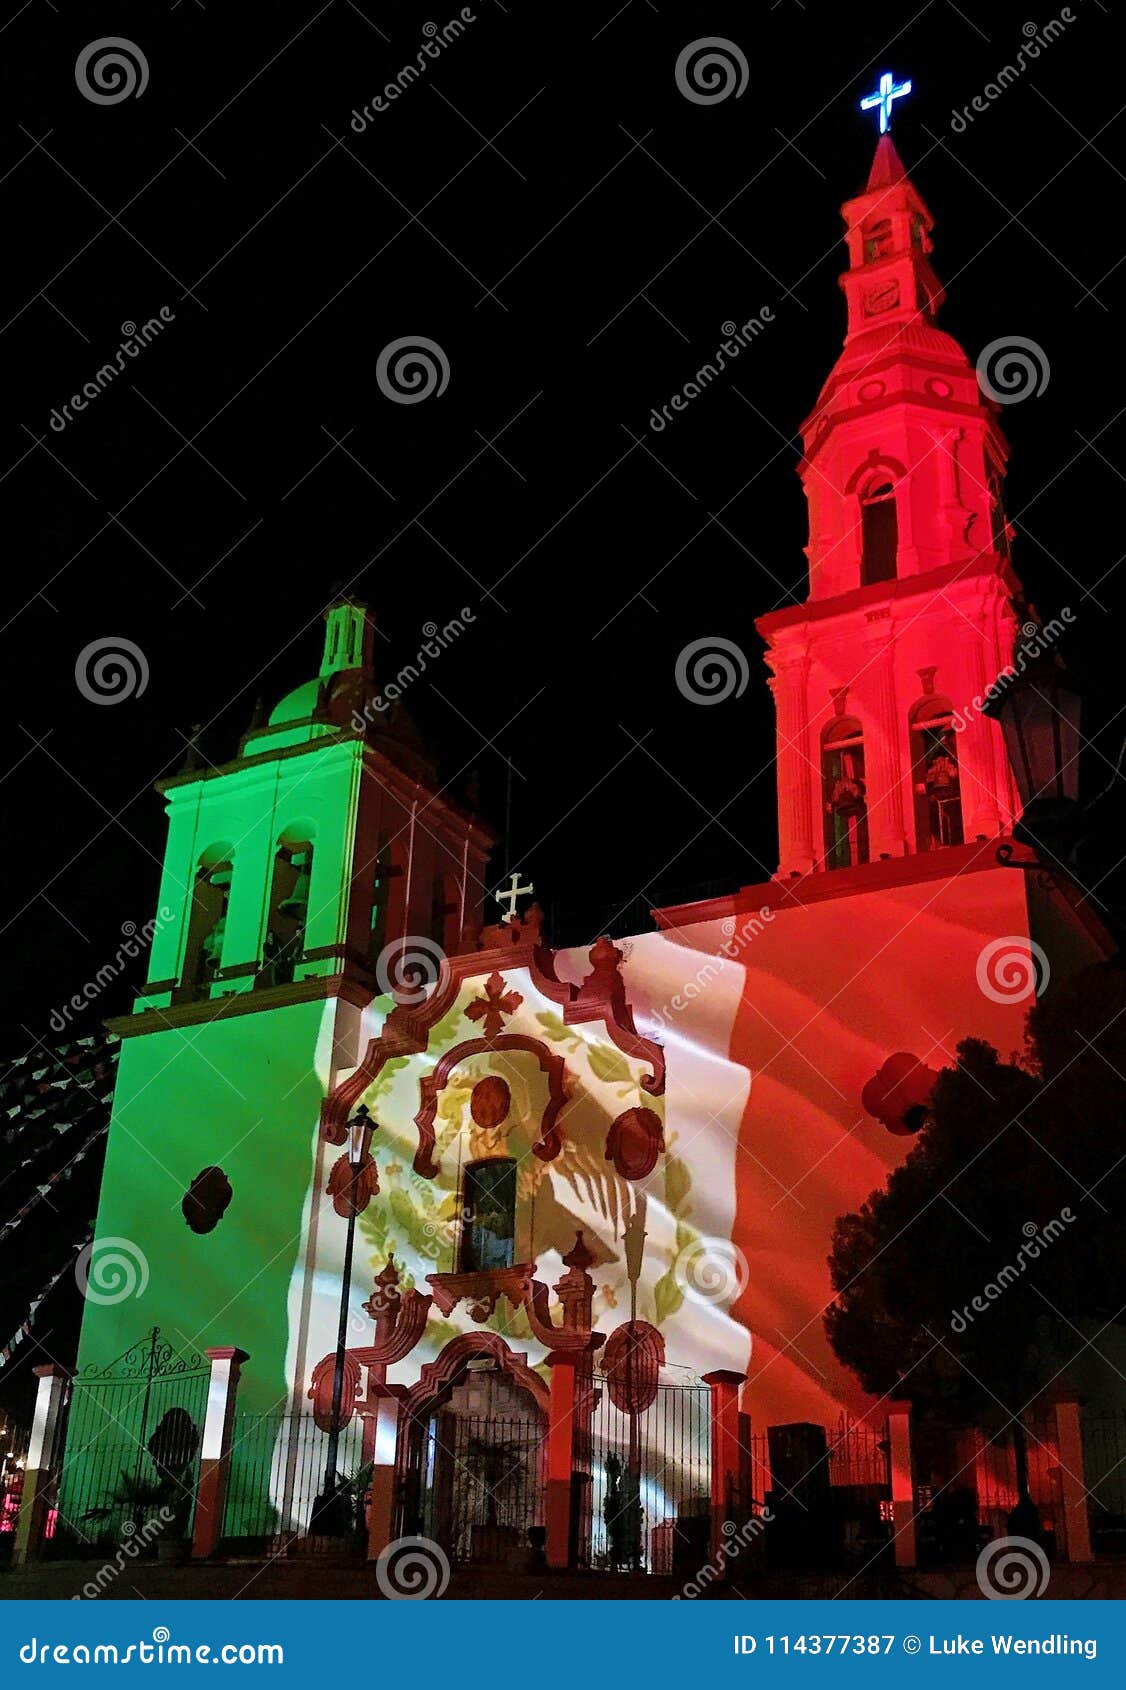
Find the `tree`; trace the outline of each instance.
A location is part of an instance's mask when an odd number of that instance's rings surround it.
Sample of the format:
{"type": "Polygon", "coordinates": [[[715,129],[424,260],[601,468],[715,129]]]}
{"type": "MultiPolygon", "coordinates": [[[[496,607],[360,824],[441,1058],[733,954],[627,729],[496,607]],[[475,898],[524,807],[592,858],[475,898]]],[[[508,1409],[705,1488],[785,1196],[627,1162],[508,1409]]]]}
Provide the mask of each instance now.
{"type": "Polygon", "coordinates": [[[908,1397],[919,1410],[1012,1431],[1021,1504],[1028,1502],[1024,1418],[1036,1395],[1080,1369],[1089,1373],[1102,1327],[1125,1322],[1126,1238],[1121,1224],[1126,1190],[1126,972],[1115,962],[1090,967],[1058,986],[1030,1015],[1023,1058],[1004,1061],[992,1046],[971,1038],[958,1045],[956,1065],[940,1072],[927,1121],[905,1161],[858,1211],[838,1218],[829,1263],[836,1298],[824,1317],[831,1346],[870,1392],[908,1397]]]}

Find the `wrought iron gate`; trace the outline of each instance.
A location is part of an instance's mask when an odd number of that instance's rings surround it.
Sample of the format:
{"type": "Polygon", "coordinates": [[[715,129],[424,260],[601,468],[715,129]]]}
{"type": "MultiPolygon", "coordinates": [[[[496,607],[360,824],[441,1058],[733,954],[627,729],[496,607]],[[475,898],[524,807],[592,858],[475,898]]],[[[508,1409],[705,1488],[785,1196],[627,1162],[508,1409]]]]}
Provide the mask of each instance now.
{"type": "Polygon", "coordinates": [[[711,1473],[709,1391],[704,1384],[660,1384],[651,1407],[632,1416],[615,1407],[603,1380],[595,1375],[588,1425],[577,1434],[572,1513],[577,1562],[600,1570],[671,1573],[685,1567],[694,1571],[706,1557],[710,1526],[710,1481],[711,1473]]]}
{"type": "Polygon", "coordinates": [[[502,1565],[528,1549],[530,1529],[543,1525],[544,1425],[541,1415],[498,1417],[441,1412],[415,1431],[408,1470],[421,1532],[441,1545],[453,1562],[502,1565]]]}
{"type": "Polygon", "coordinates": [[[146,1529],[178,1538],[190,1534],[210,1371],[208,1360],[193,1350],[179,1351],[154,1328],[104,1368],[84,1367],[72,1381],[67,1405],[57,1511],[47,1522],[53,1554],[72,1554],[122,1540],[146,1529]]]}

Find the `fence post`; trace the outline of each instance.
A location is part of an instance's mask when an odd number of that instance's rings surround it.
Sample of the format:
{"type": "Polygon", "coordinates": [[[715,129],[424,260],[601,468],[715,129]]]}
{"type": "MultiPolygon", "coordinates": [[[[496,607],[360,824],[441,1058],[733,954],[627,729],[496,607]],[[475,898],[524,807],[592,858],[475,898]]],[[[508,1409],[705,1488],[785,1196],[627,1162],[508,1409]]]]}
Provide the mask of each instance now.
{"type": "Polygon", "coordinates": [[[726,1559],[719,1553],[728,1536],[723,1532],[724,1521],[734,1520],[740,1504],[741,1477],[739,1389],[747,1377],[742,1373],[719,1369],[702,1376],[709,1388],[711,1463],[711,1520],[710,1549],[720,1577],[726,1575],[726,1559]]]}
{"type": "Polygon", "coordinates": [[[72,1375],[68,1369],[53,1363],[37,1366],[32,1370],[39,1380],[24,1474],[24,1481],[12,1558],[17,1565],[40,1553],[60,1455],[58,1435],[67,1384],[72,1375]]]}
{"type": "Polygon", "coordinates": [[[1070,1390],[1061,1390],[1053,1397],[1063,1517],[1064,1553],[1068,1561],[1074,1563],[1088,1563],[1094,1560],[1091,1540],[1085,1481],[1084,1457],[1078,1395],[1070,1390]]]}
{"type": "Polygon", "coordinates": [[[570,1558],[573,1449],[577,1386],[576,1353],[556,1351],[547,1356],[551,1377],[547,1437],[545,1520],[547,1530],[546,1558],[549,1568],[567,1568],[570,1558]]]}
{"type": "Polygon", "coordinates": [[[393,1396],[380,1396],[376,1407],[374,1445],[369,1499],[367,1560],[376,1560],[392,1540],[394,1527],[395,1481],[398,1438],[401,1430],[406,1436],[405,1425],[401,1429],[399,1399],[393,1396]]]}
{"type": "Polygon", "coordinates": [[[241,1365],[249,1358],[247,1352],[235,1347],[212,1347],[205,1351],[211,1367],[197,1487],[192,1549],[192,1558],[204,1558],[214,1553],[222,1532],[230,1459],[231,1436],[241,1365]]]}
{"type": "Polygon", "coordinates": [[[910,1428],[911,1404],[905,1400],[895,1400],[888,1404],[889,1461],[893,1520],[894,1555],[896,1566],[915,1567],[917,1558],[915,1490],[910,1428]]]}

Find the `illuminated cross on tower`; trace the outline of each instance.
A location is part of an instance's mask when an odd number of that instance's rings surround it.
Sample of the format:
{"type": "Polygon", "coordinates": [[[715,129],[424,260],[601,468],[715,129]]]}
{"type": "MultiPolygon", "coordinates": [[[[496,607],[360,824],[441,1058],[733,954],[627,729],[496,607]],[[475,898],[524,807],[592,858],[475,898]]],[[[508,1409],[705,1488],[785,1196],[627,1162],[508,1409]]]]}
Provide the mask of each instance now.
{"type": "Polygon", "coordinates": [[[511,924],[515,919],[517,898],[534,892],[534,887],[531,883],[523,887],[518,884],[519,878],[517,873],[512,873],[511,878],[511,885],[497,890],[494,895],[498,903],[508,905],[504,920],[511,924]]]}
{"type": "Polygon", "coordinates": [[[885,133],[890,129],[893,100],[911,94],[912,84],[910,80],[895,84],[892,73],[884,72],[880,78],[878,91],[862,98],[860,105],[864,111],[879,107],[879,126],[881,134],[885,133]]]}

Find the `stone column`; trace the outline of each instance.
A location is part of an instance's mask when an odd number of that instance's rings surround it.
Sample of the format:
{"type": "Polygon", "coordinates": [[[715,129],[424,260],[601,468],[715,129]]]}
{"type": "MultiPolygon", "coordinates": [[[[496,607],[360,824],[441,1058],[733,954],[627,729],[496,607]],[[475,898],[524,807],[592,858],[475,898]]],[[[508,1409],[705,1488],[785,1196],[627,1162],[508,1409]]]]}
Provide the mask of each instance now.
{"type": "Polygon", "coordinates": [[[1064,1391],[1056,1395],[1054,1405],[1060,1484],[1062,1498],[1064,1543],[1061,1547],[1068,1561],[1075,1563],[1090,1563],[1094,1557],[1091,1543],[1078,1396],[1072,1392],[1064,1391]]]}
{"type": "Polygon", "coordinates": [[[394,1491],[397,1445],[400,1428],[400,1406],[397,1397],[381,1396],[377,1403],[369,1504],[367,1560],[376,1560],[394,1538],[394,1491]]]}
{"type": "Polygon", "coordinates": [[[745,1382],[745,1375],[736,1371],[720,1370],[703,1375],[710,1392],[711,1458],[711,1524],[710,1547],[713,1560],[721,1578],[726,1575],[726,1560],[719,1552],[729,1535],[723,1531],[724,1522],[742,1523],[737,1516],[749,1505],[749,1499],[742,1496],[740,1480],[742,1468],[740,1445],[739,1389],[745,1382]]]}
{"type": "Polygon", "coordinates": [[[60,1423],[70,1371],[55,1364],[45,1364],[32,1369],[38,1380],[37,1393],[24,1475],[24,1481],[12,1559],[17,1566],[40,1553],[49,1509],[53,1501],[58,1462],[62,1453],[59,1440],[60,1423]]]}
{"type": "Polygon", "coordinates": [[[548,1567],[565,1569],[569,1563],[572,1479],[575,1421],[577,1401],[577,1355],[573,1352],[553,1352],[546,1358],[551,1370],[550,1402],[548,1411],[545,1516],[547,1532],[546,1556],[548,1567]]]}
{"type": "Polygon", "coordinates": [[[908,1401],[896,1400],[888,1404],[889,1461],[891,1482],[895,1562],[899,1567],[915,1567],[917,1555],[915,1514],[915,1487],[910,1432],[911,1405],[908,1401]]]}
{"type": "Polygon", "coordinates": [[[871,612],[865,640],[867,671],[860,686],[873,701],[864,737],[866,795],[868,812],[869,854],[871,860],[903,856],[909,851],[904,813],[904,782],[909,760],[909,741],[906,721],[901,719],[896,697],[894,667],[894,635],[888,611],[871,612]]]}
{"type": "Polygon", "coordinates": [[[820,795],[821,773],[809,755],[808,659],[802,657],[783,661],[779,655],[771,654],[775,672],[769,681],[776,708],[776,767],[779,832],[779,874],[783,877],[808,874],[822,849],[813,832],[814,797],[820,795]]]}
{"type": "Polygon", "coordinates": [[[231,1436],[241,1364],[248,1359],[247,1353],[235,1347],[216,1347],[205,1350],[211,1366],[197,1489],[192,1551],[193,1558],[202,1558],[214,1553],[222,1532],[230,1459],[231,1436]]]}

